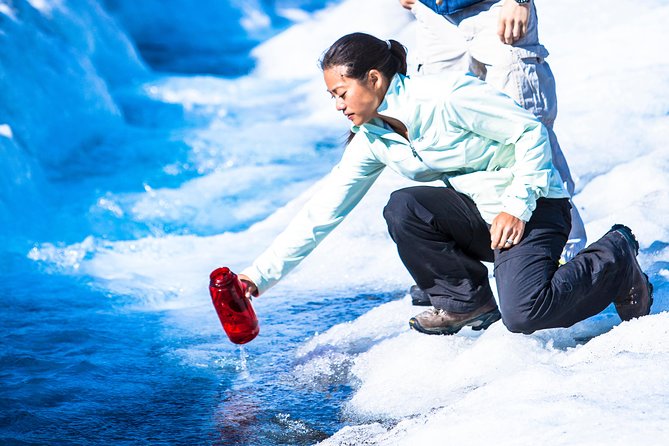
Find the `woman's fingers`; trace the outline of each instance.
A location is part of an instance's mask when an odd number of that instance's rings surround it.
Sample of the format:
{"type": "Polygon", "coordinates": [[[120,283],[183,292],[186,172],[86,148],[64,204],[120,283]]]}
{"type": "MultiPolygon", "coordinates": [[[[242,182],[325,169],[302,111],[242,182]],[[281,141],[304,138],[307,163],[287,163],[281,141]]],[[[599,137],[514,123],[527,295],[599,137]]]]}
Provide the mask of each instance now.
{"type": "Polygon", "coordinates": [[[517,235],[514,234],[511,229],[506,230],[502,230],[500,234],[496,241],[495,245],[492,249],[503,249],[511,247],[517,243],[517,235]]]}
{"type": "Polygon", "coordinates": [[[253,297],[257,291],[257,289],[255,285],[251,284],[249,285],[247,285],[246,292],[245,294],[248,299],[249,297],[249,299],[253,297]]]}
{"type": "Polygon", "coordinates": [[[245,286],[245,295],[248,299],[254,296],[257,296],[258,291],[257,287],[253,281],[245,275],[239,273],[238,277],[240,280],[245,286]]]}
{"type": "Polygon", "coordinates": [[[525,224],[523,221],[509,214],[502,212],[493,220],[490,231],[491,233],[491,249],[508,249],[519,243],[524,232],[525,224]]]}
{"type": "Polygon", "coordinates": [[[512,235],[512,229],[503,224],[497,223],[499,224],[494,224],[491,228],[491,249],[502,249],[510,245],[506,242],[511,239],[512,235]]]}

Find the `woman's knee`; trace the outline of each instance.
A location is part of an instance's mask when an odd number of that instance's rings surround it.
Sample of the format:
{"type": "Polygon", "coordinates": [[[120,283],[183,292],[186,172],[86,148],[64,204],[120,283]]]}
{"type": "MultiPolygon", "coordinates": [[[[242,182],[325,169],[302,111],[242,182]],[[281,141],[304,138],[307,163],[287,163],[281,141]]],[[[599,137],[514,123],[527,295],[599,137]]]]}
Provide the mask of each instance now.
{"type": "Polygon", "coordinates": [[[502,320],[504,324],[508,330],[514,333],[531,334],[541,328],[536,322],[529,318],[517,315],[509,316],[505,316],[502,312],[502,320]]]}
{"type": "Polygon", "coordinates": [[[551,327],[548,315],[536,311],[535,305],[532,305],[529,301],[524,303],[511,303],[502,301],[500,304],[500,310],[503,322],[509,331],[516,333],[530,334],[536,331],[551,327]]]}
{"type": "Polygon", "coordinates": [[[530,334],[544,327],[541,326],[541,319],[534,310],[534,299],[521,300],[515,295],[500,295],[500,310],[502,317],[502,321],[509,331],[516,333],[530,334]]]}
{"type": "Polygon", "coordinates": [[[399,227],[412,219],[415,215],[414,209],[416,201],[414,195],[413,187],[400,189],[391,193],[389,200],[383,210],[383,215],[388,225],[389,229],[399,227]]]}

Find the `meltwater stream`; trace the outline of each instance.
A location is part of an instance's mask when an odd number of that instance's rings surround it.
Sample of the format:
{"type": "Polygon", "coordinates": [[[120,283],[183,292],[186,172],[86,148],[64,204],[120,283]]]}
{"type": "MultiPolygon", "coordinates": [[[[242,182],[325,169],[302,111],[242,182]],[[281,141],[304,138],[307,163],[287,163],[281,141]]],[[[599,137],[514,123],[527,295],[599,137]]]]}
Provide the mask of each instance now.
{"type": "Polygon", "coordinates": [[[324,381],[316,382],[295,375],[296,366],[310,358],[296,359],[296,347],[316,331],[327,329],[333,322],[351,318],[397,295],[295,297],[295,304],[283,305],[281,312],[266,312],[261,320],[262,336],[243,348],[230,345],[220,329],[205,335],[185,327],[177,328],[171,323],[173,318],[186,318],[196,325],[199,313],[210,309],[168,312],[137,311],[133,306],[133,298],[92,291],[87,279],[47,275],[25,260],[14,258],[3,264],[3,279],[0,288],[4,303],[0,318],[3,327],[0,375],[3,385],[0,391],[0,439],[3,444],[158,444],[289,445],[312,444],[332,434],[346,421],[341,414],[341,403],[349,394],[346,364],[338,371],[323,370],[324,381]]]}

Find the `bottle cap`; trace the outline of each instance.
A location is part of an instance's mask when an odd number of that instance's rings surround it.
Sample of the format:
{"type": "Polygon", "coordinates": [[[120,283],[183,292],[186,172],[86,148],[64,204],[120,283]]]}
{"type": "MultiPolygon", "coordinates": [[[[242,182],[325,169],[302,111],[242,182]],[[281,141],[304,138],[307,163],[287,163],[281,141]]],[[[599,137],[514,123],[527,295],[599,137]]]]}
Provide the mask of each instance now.
{"type": "Polygon", "coordinates": [[[234,277],[234,273],[232,273],[228,267],[221,267],[214,270],[210,275],[210,286],[216,286],[220,287],[228,284],[232,281],[234,277]]]}

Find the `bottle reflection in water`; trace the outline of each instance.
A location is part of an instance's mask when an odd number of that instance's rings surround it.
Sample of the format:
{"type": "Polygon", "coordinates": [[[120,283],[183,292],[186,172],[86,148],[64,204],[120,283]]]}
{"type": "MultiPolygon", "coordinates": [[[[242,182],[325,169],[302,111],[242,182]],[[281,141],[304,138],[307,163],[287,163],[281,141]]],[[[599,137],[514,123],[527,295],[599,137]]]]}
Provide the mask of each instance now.
{"type": "Polygon", "coordinates": [[[213,303],[224,330],[231,341],[236,344],[245,344],[254,339],[259,334],[259,327],[256,315],[250,301],[245,295],[246,287],[230,269],[226,267],[215,269],[210,275],[210,292],[213,303]]]}

